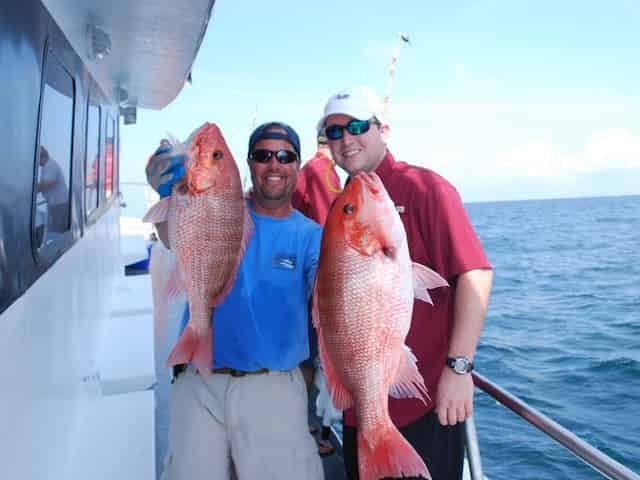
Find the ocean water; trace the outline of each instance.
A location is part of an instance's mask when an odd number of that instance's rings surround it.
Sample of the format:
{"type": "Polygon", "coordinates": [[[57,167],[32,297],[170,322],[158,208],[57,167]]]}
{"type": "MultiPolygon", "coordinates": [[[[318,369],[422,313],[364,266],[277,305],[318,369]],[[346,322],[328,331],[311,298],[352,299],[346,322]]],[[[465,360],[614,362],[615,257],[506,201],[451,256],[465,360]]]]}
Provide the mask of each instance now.
{"type": "MultiPolygon", "coordinates": [[[[489,312],[476,357],[476,367],[479,372],[635,472],[640,473],[640,196],[595,198],[467,204],[467,209],[495,269],[495,277],[489,312]]],[[[489,479],[551,480],[562,479],[596,479],[604,478],[548,437],[477,389],[475,399],[475,414],[484,472],[489,479]]]]}

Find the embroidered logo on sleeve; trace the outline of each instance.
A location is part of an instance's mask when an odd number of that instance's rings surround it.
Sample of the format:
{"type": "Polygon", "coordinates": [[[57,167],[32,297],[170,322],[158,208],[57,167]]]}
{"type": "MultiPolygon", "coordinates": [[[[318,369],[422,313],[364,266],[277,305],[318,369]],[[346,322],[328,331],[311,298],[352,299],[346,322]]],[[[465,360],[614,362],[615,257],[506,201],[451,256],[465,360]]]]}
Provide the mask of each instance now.
{"type": "Polygon", "coordinates": [[[274,255],[274,267],[282,269],[291,270],[295,269],[296,265],[296,255],[278,254],[274,255]]]}

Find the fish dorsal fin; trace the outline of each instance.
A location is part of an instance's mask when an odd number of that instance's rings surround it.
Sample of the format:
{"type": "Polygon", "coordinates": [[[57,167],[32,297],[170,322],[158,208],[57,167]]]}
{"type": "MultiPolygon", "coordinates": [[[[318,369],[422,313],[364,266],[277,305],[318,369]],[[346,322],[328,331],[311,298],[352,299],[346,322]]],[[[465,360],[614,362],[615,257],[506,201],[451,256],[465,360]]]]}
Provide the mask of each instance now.
{"type": "Polygon", "coordinates": [[[316,283],[312,299],[312,318],[313,324],[317,331],[319,356],[320,358],[327,386],[329,392],[333,403],[337,410],[345,410],[353,406],[353,398],[351,394],[340,380],[329,356],[327,353],[323,338],[322,326],[320,321],[319,314],[317,287],[316,283]]]}
{"type": "Polygon", "coordinates": [[[390,387],[389,391],[389,395],[395,398],[416,398],[421,400],[425,403],[430,399],[422,376],[419,372],[417,368],[415,355],[411,351],[408,346],[404,345],[404,349],[403,353],[400,357],[400,362],[394,382],[390,387]]]}
{"type": "Polygon", "coordinates": [[[426,266],[413,262],[412,266],[414,297],[430,304],[433,305],[433,302],[427,289],[432,289],[445,286],[449,286],[448,282],[436,272],[426,266]]]}

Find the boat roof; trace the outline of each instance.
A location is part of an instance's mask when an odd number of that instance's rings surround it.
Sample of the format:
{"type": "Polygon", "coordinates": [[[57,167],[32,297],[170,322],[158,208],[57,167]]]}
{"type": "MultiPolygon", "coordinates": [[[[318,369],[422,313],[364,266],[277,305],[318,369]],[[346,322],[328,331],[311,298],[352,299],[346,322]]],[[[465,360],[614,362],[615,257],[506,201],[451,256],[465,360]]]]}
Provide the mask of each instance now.
{"type": "Polygon", "coordinates": [[[193,63],[200,47],[216,0],[109,0],[43,0],[43,3],[87,66],[89,71],[105,93],[118,104],[153,109],[161,109],[175,99],[189,77],[193,63]]]}

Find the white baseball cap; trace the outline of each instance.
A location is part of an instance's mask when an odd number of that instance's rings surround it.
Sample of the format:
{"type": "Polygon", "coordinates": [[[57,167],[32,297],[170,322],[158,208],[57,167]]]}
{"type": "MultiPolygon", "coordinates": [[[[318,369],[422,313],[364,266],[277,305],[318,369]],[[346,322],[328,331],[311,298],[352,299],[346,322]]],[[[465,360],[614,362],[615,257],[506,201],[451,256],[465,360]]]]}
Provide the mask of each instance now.
{"type": "Polygon", "coordinates": [[[379,98],[372,89],[366,86],[356,86],[341,91],[330,97],[325,106],[323,115],[316,126],[319,132],[324,128],[326,119],[329,115],[336,114],[343,114],[348,115],[359,120],[367,120],[375,116],[381,123],[385,123],[383,116],[383,105],[379,98]]]}

